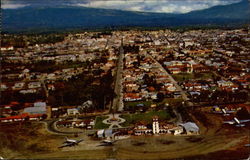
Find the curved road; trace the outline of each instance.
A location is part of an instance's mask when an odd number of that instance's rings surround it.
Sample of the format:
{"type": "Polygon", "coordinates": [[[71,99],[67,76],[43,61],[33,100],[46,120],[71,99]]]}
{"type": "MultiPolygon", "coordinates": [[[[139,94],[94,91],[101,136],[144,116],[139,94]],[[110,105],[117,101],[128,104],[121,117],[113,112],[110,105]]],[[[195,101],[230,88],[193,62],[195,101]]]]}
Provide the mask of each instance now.
{"type": "Polygon", "coordinates": [[[65,132],[57,130],[56,123],[58,120],[53,120],[51,121],[41,121],[40,123],[46,124],[45,125],[45,126],[48,132],[50,132],[54,134],[64,134],[62,135],[69,134],[75,134],[84,133],[82,132],[65,132]]]}

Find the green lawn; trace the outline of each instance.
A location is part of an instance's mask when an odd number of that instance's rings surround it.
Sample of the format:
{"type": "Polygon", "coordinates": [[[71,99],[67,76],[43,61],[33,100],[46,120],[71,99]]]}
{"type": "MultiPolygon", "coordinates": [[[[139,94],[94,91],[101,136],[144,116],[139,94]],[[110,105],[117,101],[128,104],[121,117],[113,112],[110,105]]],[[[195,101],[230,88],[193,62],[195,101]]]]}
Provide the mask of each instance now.
{"type": "Polygon", "coordinates": [[[170,107],[171,106],[176,106],[180,104],[184,101],[182,98],[165,98],[163,101],[158,103],[158,105],[164,104],[168,103],[170,107]]]}
{"type": "Polygon", "coordinates": [[[152,106],[150,105],[154,103],[150,100],[151,101],[143,101],[129,102],[125,102],[124,105],[127,106],[135,107],[139,104],[144,104],[144,106],[148,107],[152,106]]]}
{"type": "Polygon", "coordinates": [[[175,80],[179,82],[184,82],[182,81],[193,79],[200,80],[204,80],[213,78],[213,75],[216,76],[212,73],[178,73],[180,74],[175,74],[171,76],[175,79],[175,80]]]}
{"type": "Polygon", "coordinates": [[[125,127],[130,126],[138,122],[143,120],[144,121],[149,122],[147,123],[152,123],[152,117],[154,116],[158,116],[160,120],[167,120],[171,119],[171,116],[166,111],[160,110],[162,111],[150,111],[145,113],[129,114],[125,114],[120,116],[126,120],[123,124],[120,124],[125,127]]]}
{"type": "Polygon", "coordinates": [[[109,127],[109,125],[107,124],[102,123],[103,120],[109,117],[107,116],[97,116],[95,120],[95,124],[94,128],[97,129],[104,129],[109,127]]]}

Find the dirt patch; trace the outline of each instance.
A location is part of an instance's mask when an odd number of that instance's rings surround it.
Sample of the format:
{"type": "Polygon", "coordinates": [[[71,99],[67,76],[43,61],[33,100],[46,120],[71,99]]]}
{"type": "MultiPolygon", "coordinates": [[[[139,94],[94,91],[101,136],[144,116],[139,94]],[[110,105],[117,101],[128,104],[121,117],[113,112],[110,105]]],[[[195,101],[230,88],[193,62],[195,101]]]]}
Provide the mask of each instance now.
{"type": "Polygon", "coordinates": [[[48,152],[57,150],[56,143],[57,139],[62,137],[58,136],[50,135],[44,131],[44,125],[42,124],[26,122],[24,123],[12,123],[11,125],[5,124],[1,124],[0,137],[1,141],[0,142],[0,153],[3,153],[2,156],[7,157],[12,157],[16,155],[18,155],[18,153],[22,154],[26,154],[38,152],[48,152]],[[11,151],[13,152],[6,152],[7,150],[11,151]]]}
{"type": "Polygon", "coordinates": [[[132,145],[135,146],[143,146],[147,144],[144,142],[132,142],[132,145]]]}
{"type": "Polygon", "coordinates": [[[158,140],[159,143],[166,145],[168,145],[176,143],[175,141],[169,140],[158,140]]]}
{"type": "Polygon", "coordinates": [[[207,127],[211,127],[212,125],[212,124],[208,117],[203,113],[198,111],[196,111],[192,112],[192,113],[198,121],[203,123],[203,124],[207,129],[207,127]]]}
{"type": "Polygon", "coordinates": [[[202,137],[190,137],[186,138],[186,141],[194,143],[200,142],[204,140],[204,138],[202,137]]]}

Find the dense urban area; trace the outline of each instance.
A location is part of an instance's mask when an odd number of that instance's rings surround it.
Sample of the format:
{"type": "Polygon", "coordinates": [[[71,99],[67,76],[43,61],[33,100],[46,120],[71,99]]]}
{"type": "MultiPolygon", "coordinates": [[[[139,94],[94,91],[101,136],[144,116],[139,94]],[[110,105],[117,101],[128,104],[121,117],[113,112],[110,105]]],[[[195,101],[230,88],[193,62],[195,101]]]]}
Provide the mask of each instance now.
{"type": "Polygon", "coordinates": [[[143,158],[148,159],[173,159],[177,158],[196,159],[247,159],[250,154],[250,95],[250,40],[249,29],[226,30],[214,29],[212,30],[191,30],[183,32],[170,30],[144,31],[139,30],[94,32],[28,35],[3,34],[1,40],[1,66],[0,139],[0,156],[8,158],[77,158],[104,159],[108,158],[137,159],[143,158]],[[75,143],[68,140],[62,145],[65,137],[78,140],[75,143]]]}

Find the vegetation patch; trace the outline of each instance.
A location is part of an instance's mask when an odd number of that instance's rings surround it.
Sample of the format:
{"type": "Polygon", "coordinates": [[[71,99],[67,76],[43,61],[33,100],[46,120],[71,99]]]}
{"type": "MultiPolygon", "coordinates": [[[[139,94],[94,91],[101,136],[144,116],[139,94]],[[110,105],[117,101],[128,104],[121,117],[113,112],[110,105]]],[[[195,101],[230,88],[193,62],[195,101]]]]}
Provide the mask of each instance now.
{"type": "Polygon", "coordinates": [[[149,106],[154,102],[150,101],[138,101],[134,102],[125,102],[124,104],[126,108],[128,106],[133,107],[137,107],[137,105],[142,104],[147,107],[151,107],[149,106]]]}
{"type": "Polygon", "coordinates": [[[144,121],[148,123],[152,123],[152,117],[154,116],[158,116],[160,120],[167,120],[171,119],[171,117],[169,113],[165,111],[161,110],[162,111],[150,111],[145,113],[131,114],[127,114],[121,115],[121,118],[124,118],[126,120],[123,124],[122,122],[122,126],[126,127],[136,123],[140,121],[144,121]]]}
{"type": "Polygon", "coordinates": [[[59,139],[57,138],[61,138],[60,136],[48,135],[44,129],[43,128],[43,124],[42,124],[26,122],[24,123],[12,123],[11,125],[5,124],[1,124],[0,127],[0,140],[1,138],[0,145],[0,155],[4,157],[8,157],[12,156],[12,153],[19,154],[23,153],[24,154],[30,154],[30,152],[35,153],[51,151],[54,151],[56,147],[57,143],[54,143],[59,139]]]}
{"type": "Polygon", "coordinates": [[[95,120],[95,124],[94,128],[97,129],[104,129],[109,127],[111,125],[105,124],[102,122],[103,120],[108,118],[108,116],[97,116],[95,120]]]}
{"type": "Polygon", "coordinates": [[[176,81],[181,82],[188,80],[194,79],[198,80],[202,80],[211,79],[215,78],[215,75],[213,73],[209,72],[210,73],[185,73],[173,74],[172,76],[176,81]]]}

